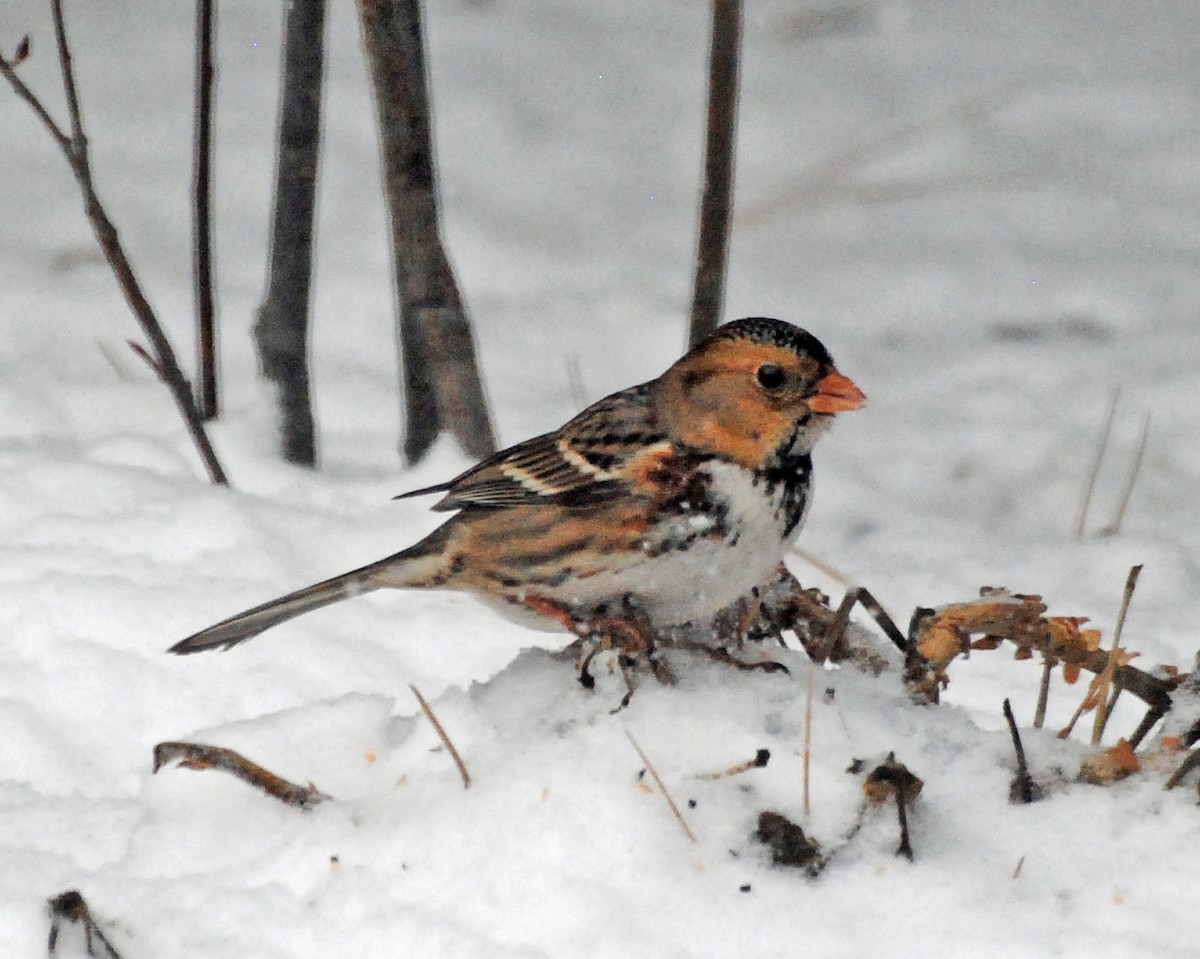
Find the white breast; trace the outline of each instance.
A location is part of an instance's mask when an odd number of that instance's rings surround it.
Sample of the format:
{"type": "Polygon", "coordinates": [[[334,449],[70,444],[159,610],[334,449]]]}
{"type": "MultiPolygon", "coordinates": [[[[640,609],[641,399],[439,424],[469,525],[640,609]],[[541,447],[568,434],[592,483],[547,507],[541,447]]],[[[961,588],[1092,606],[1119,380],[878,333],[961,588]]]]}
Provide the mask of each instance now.
{"type": "Polygon", "coordinates": [[[630,595],[658,628],[705,619],[768,580],[795,539],[803,520],[785,535],[786,518],[781,508],[782,486],[769,494],[761,482],[756,486],[751,471],[730,463],[713,463],[705,467],[711,477],[711,500],[725,507],[721,516],[698,509],[681,513],[647,535],[642,556],[632,558],[618,570],[581,579],[548,592],[553,597],[578,608],[630,595]],[[667,544],[682,542],[687,546],[671,549],[667,544]]]}

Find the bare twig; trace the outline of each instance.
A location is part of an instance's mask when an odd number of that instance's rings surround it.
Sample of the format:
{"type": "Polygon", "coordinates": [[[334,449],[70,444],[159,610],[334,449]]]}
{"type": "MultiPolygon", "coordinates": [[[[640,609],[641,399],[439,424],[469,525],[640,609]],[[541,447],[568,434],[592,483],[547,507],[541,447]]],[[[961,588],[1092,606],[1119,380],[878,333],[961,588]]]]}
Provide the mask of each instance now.
{"type": "Polygon", "coordinates": [[[14,68],[28,57],[29,39],[26,35],[22,40],[11,62],[0,56],[0,71],[8,81],[17,95],[28,104],[59,146],[68,156],[70,161],[71,139],[65,134],[48,112],[40,100],[20,78],[14,68]]]}
{"type": "Polygon", "coordinates": [[[196,92],[193,195],[193,244],[195,300],[197,331],[197,371],[198,383],[196,403],[203,420],[213,420],[218,414],[218,407],[212,253],[211,200],[212,108],[215,73],[213,61],[216,10],[214,0],[196,0],[196,92]]]}
{"type": "Polygon", "coordinates": [[[1165,705],[1161,703],[1151,704],[1139,725],[1128,739],[1131,748],[1136,750],[1142,741],[1158,721],[1162,719],[1170,707],[1170,700],[1168,699],[1165,705]]]}
{"type": "Polygon", "coordinates": [[[1200,765],[1200,749],[1196,749],[1188,752],[1184,759],[1168,779],[1165,785],[1165,789],[1169,790],[1174,788],[1194,769],[1200,765]]]}
{"type": "Polygon", "coordinates": [[[1035,729],[1043,728],[1048,701],[1050,682],[1054,665],[1049,655],[1044,658],[1042,675],[1039,687],[1039,692],[1033,724],[1035,729]]]}
{"type": "Polygon", "coordinates": [[[673,799],[654,766],[649,759],[642,748],[632,734],[626,729],[626,735],[647,770],[656,784],[674,816],[680,824],[689,840],[694,843],[698,841],[673,799]]]}
{"type": "MultiPolygon", "coordinates": [[[[849,600],[858,602],[868,613],[880,628],[900,651],[907,651],[909,644],[908,638],[899,630],[894,621],[870,592],[864,587],[858,586],[848,592],[845,602],[849,600]]],[[[839,619],[842,614],[839,608],[839,619]]],[[[848,609],[846,615],[848,621],[848,609]]]]}
{"type": "Polygon", "coordinates": [[[1138,444],[1127,481],[1113,518],[1112,522],[1100,531],[1100,535],[1105,536],[1116,535],[1119,531],[1139,475],[1147,445],[1150,426],[1150,416],[1148,413],[1144,420],[1138,444]]]}
{"type": "Polygon", "coordinates": [[[164,766],[177,760],[181,767],[197,770],[218,769],[231,774],[263,792],[287,804],[303,808],[310,807],[330,798],[321,792],[312,784],[301,786],[288,781],[251,761],[232,749],[204,744],[181,742],[164,742],[155,746],[152,772],[156,773],[164,766]]]}
{"type": "Polygon", "coordinates": [[[1083,538],[1088,514],[1096,483],[1109,442],[1115,418],[1120,392],[1119,386],[1113,393],[1092,464],[1089,470],[1080,502],[1080,507],[1074,532],[1074,538],[1079,541],[1083,538]]]}
{"type": "Polygon", "coordinates": [[[1011,734],[1016,758],[1017,769],[1012,786],[1012,797],[1026,804],[1034,801],[1034,784],[1028,772],[1026,758],[1021,739],[1009,699],[1005,698],[1003,702],[1003,712],[1011,734]]]}
{"type": "Polygon", "coordinates": [[[770,751],[766,748],[757,750],[753,758],[733,765],[723,770],[698,776],[697,778],[709,780],[714,780],[740,774],[756,768],[763,768],[767,766],[770,759],[770,751]]]}
{"type": "Polygon", "coordinates": [[[142,360],[158,379],[165,381],[165,375],[163,370],[157,359],[150,354],[142,345],[132,340],[127,340],[126,342],[130,349],[138,358],[142,360]]]}
{"type": "Polygon", "coordinates": [[[689,341],[694,346],[716,329],[722,312],[731,215],[736,144],[736,123],[742,18],[742,0],[712,0],[712,23],[710,48],[705,170],[689,341]]]}
{"type": "Polygon", "coordinates": [[[1074,728],[1078,721],[1082,716],[1087,707],[1087,696],[1076,709],[1066,726],[1058,732],[1058,738],[1063,739],[1069,738],[1074,728]]]}
{"type": "Polygon", "coordinates": [[[1132,567],[1127,577],[1120,609],[1114,633],[1113,642],[1104,671],[1100,674],[1101,684],[1101,697],[1098,704],[1093,727],[1092,746],[1099,745],[1112,708],[1120,691],[1118,686],[1114,691],[1110,701],[1107,696],[1107,690],[1112,686],[1117,668],[1120,664],[1120,642],[1126,616],[1138,578],[1143,567],[1139,564],[1132,567]]]}
{"type": "Polygon", "coordinates": [[[82,895],[76,890],[69,890],[49,900],[48,904],[51,920],[47,946],[50,958],[56,956],[58,940],[63,921],[81,924],[84,930],[86,954],[94,959],[121,959],[120,954],[106,937],[93,917],[82,895]],[[103,952],[97,952],[96,944],[103,948],[103,952]]]}
{"type": "Polygon", "coordinates": [[[431,707],[414,684],[409,685],[423,712],[429,720],[435,731],[449,752],[459,772],[464,788],[470,788],[470,776],[462,758],[431,707]]]}
{"type": "Polygon", "coordinates": [[[116,229],[108,216],[95,190],[62,11],[62,0],[50,0],[71,133],[67,135],[52,118],[39,99],[17,75],[12,62],[0,56],[0,72],[20,98],[28,104],[61,149],[81,190],[86,214],[99,244],[136,319],[150,343],[165,382],[176,404],[212,482],[227,486],[228,481],[208,438],[193,399],[190,386],[178,364],[174,351],[157,317],[145,296],[122,246],[116,229]]]}
{"type": "Polygon", "coordinates": [[[900,835],[900,841],[896,851],[896,855],[903,856],[911,862],[914,858],[914,853],[912,848],[907,816],[907,801],[903,790],[898,790],[896,794],[897,810],[900,835]]]}

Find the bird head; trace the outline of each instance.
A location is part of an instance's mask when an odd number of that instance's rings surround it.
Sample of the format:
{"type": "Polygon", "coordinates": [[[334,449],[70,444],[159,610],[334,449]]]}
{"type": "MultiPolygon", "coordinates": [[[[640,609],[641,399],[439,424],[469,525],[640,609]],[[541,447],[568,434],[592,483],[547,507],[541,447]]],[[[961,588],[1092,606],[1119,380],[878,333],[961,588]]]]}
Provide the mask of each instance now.
{"type": "Polygon", "coordinates": [[[780,456],[806,454],[836,414],[862,407],[866,396],[849,378],[838,372],[828,351],[812,334],[791,324],[768,318],[748,318],[725,324],[678,361],[658,380],[656,398],[659,416],[669,434],[693,448],[713,453],[757,470],[780,456]]]}

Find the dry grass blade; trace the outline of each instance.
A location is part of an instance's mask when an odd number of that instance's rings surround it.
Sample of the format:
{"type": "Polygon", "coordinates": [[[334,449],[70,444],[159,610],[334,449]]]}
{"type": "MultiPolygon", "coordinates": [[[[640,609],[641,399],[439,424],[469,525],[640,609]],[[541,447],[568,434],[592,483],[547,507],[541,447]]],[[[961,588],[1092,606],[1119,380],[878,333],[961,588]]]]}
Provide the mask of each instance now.
{"type": "Polygon", "coordinates": [[[1150,414],[1146,415],[1138,444],[1127,481],[1113,518],[1112,522],[1100,531],[1101,536],[1115,536],[1119,531],[1139,475],[1147,445],[1150,426],[1150,414]]]}
{"type": "Polygon", "coordinates": [[[469,788],[470,782],[470,777],[466,767],[459,753],[429,704],[415,686],[410,683],[409,687],[416,698],[422,710],[434,728],[437,734],[449,752],[457,768],[463,783],[464,789],[469,788]]]}
{"type": "Polygon", "coordinates": [[[806,676],[806,694],[804,740],[803,767],[803,811],[807,822],[811,814],[810,789],[810,769],[811,763],[812,729],[815,666],[810,659],[806,676]]]}
{"type": "Polygon", "coordinates": [[[1111,435],[1120,394],[1120,389],[1116,388],[1113,393],[1099,443],[1084,488],[1074,533],[1074,538],[1079,541],[1083,538],[1088,513],[1097,480],[1111,435]]]}
{"type": "Polygon", "coordinates": [[[1099,745],[1113,705],[1119,692],[1119,688],[1113,691],[1111,699],[1108,698],[1108,691],[1111,687],[1116,671],[1122,660],[1120,643],[1127,613],[1142,568],[1140,564],[1131,568],[1127,578],[1113,639],[1113,644],[1105,669],[1098,678],[1101,682],[1101,698],[1097,710],[1093,727],[1092,746],[1099,745]]]}
{"type": "Polygon", "coordinates": [[[872,202],[883,192],[890,192],[898,198],[933,195],[943,192],[960,192],[964,187],[1003,188],[1011,180],[1018,186],[1025,186],[1040,171],[1018,171],[962,176],[924,182],[877,185],[856,182],[854,178],[876,161],[892,156],[909,147],[931,141],[939,135],[955,131],[993,115],[1010,103],[1019,91],[1014,85],[991,90],[952,105],[942,113],[887,130],[873,139],[854,144],[848,149],[833,153],[802,171],[789,183],[783,184],[776,195],[765,201],[746,205],[736,217],[736,224],[744,228],[754,228],[797,209],[810,209],[844,197],[853,202],[872,202]]]}
{"type": "Polygon", "coordinates": [[[792,546],[791,553],[819,571],[837,582],[847,589],[853,585],[851,579],[844,573],[821,558],[798,546],[792,546]]]}
{"type": "Polygon", "coordinates": [[[231,774],[281,802],[302,808],[310,807],[330,798],[311,784],[303,786],[288,781],[246,758],[234,750],[205,744],[181,742],[163,742],[154,747],[153,772],[157,773],[163,766],[175,761],[182,767],[197,770],[218,769],[231,774]]]}
{"type": "Polygon", "coordinates": [[[572,401],[573,408],[582,409],[590,405],[588,398],[588,393],[583,380],[579,355],[577,351],[571,351],[566,355],[565,362],[568,386],[572,401]]]}
{"type": "Polygon", "coordinates": [[[657,771],[640,745],[632,734],[626,729],[626,735],[648,772],[651,776],[674,816],[680,824],[686,835],[691,842],[696,843],[698,840],[683,816],[657,771]]]}

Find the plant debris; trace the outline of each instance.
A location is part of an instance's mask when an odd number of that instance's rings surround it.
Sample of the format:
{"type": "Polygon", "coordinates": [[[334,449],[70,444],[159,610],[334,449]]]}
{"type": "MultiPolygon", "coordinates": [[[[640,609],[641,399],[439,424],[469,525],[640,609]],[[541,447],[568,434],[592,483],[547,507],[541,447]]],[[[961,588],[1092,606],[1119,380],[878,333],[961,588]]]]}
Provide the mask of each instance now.
{"type": "Polygon", "coordinates": [[[765,810],[759,815],[757,829],[753,835],[754,840],[769,847],[774,865],[803,868],[810,876],[816,876],[824,866],[819,843],[807,837],[802,828],[779,813],[765,810]]]}
{"type": "Polygon", "coordinates": [[[900,840],[896,853],[910,860],[914,859],[907,819],[907,808],[918,798],[925,782],[896,760],[894,753],[889,753],[884,762],[873,769],[868,775],[863,785],[864,795],[869,803],[881,804],[892,798],[896,800],[900,835],[900,840]]]}
{"type": "Polygon", "coordinates": [[[48,942],[48,955],[53,959],[57,954],[57,949],[62,923],[79,923],[83,928],[85,940],[86,955],[95,959],[121,959],[121,956],[104,934],[92,916],[85,900],[77,890],[69,890],[49,900],[48,904],[51,920],[48,942]],[[103,952],[97,952],[97,945],[102,948],[103,952]]]}
{"type": "Polygon", "coordinates": [[[198,770],[215,768],[229,773],[269,795],[287,804],[303,808],[308,808],[330,798],[310,783],[306,786],[297,785],[280,777],[231,749],[204,744],[181,742],[164,742],[155,746],[152,772],[157,773],[164,765],[177,760],[180,767],[198,770]]]}

